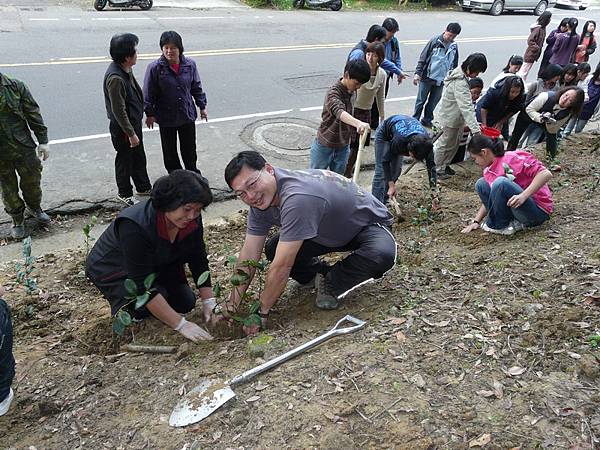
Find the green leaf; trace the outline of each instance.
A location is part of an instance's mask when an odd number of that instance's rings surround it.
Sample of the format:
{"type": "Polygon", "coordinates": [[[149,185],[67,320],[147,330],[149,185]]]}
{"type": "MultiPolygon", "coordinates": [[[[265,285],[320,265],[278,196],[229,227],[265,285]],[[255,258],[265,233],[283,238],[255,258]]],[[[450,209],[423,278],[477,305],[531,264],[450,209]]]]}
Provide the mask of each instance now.
{"type": "Polygon", "coordinates": [[[132,296],[137,296],[138,289],[136,283],[131,279],[127,278],[124,283],[126,291],[132,296]]]}
{"type": "Polygon", "coordinates": [[[150,297],[148,292],[145,292],[145,293],[139,296],[137,296],[135,304],[135,309],[138,309],[142,307],[146,304],[150,297]]]}
{"type": "Polygon", "coordinates": [[[151,273],[145,278],[144,282],[144,286],[147,290],[151,288],[155,280],[157,275],[155,273],[151,273]]]}
{"type": "Polygon", "coordinates": [[[244,319],[240,316],[236,315],[235,316],[231,316],[231,318],[237,322],[243,323],[244,319]]]}
{"type": "Polygon", "coordinates": [[[96,224],[97,222],[97,216],[93,215],[92,217],[91,215],[91,219],[90,222],[92,226],[96,224]]]}
{"type": "Polygon", "coordinates": [[[230,279],[230,283],[234,286],[239,286],[243,284],[244,283],[242,279],[238,274],[233,274],[230,279]]]}
{"type": "Polygon", "coordinates": [[[113,332],[122,337],[125,329],[125,326],[118,320],[115,318],[112,323],[112,328],[113,332]]]}
{"type": "Polygon", "coordinates": [[[197,281],[197,286],[200,286],[204,284],[208,279],[210,275],[210,272],[208,271],[204,271],[199,277],[197,281]]]}
{"type": "Polygon", "coordinates": [[[131,325],[132,321],[130,314],[127,311],[121,310],[117,313],[116,317],[119,322],[125,327],[131,325]]]}
{"type": "Polygon", "coordinates": [[[261,318],[256,314],[251,314],[243,320],[243,324],[246,326],[260,326],[261,324],[261,318]]]}
{"type": "Polygon", "coordinates": [[[227,256],[227,257],[225,265],[235,265],[235,262],[236,264],[238,258],[235,256],[231,255],[227,256]]]}
{"type": "Polygon", "coordinates": [[[213,292],[215,296],[215,297],[219,298],[221,294],[221,286],[219,281],[218,280],[215,284],[215,285],[213,288],[213,292]]]}
{"type": "Polygon", "coordinates": [[[250,314],[254,314],[257,313],[260,307],[260,302],[256,301],[258,302],[254,302],[249,305],[249,310],[250,314]]]}

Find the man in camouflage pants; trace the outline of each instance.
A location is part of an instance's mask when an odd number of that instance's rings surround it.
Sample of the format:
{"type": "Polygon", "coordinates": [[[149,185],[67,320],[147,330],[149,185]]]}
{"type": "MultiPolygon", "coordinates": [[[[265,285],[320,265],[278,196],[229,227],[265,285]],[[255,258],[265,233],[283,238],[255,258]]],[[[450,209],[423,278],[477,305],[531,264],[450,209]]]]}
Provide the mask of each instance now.
{"type": "Polygon", "coordinates": [[[0,72],[0,187],[2,191],[2,198],[6,212],[12,217],[13,223],[11,233],[14,239],[21,239],[25,237],[24,218],[25,204],[29,208],[35,219],[42,223],[50,223],[50,218],[41,208],[42,193],[40,184],[41,180],[42,165],[39,159],[46,160],[49,155],[47,128],[44,124],[38,104],[33,98],[27,86],[22,81],[11,79],[0,72]],[[38,146],[32,138],[31,130],[36,135],[38,146]],[[19,194],[19,186],[23,195],[24,201],[19,194]]]}

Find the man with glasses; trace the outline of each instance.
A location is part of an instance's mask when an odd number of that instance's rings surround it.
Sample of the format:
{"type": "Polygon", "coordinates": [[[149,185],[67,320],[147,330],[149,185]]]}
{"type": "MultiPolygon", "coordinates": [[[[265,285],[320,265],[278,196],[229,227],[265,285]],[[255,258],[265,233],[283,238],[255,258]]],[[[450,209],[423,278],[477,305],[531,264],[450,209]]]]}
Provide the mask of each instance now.
{"type": "MultiPolygon", "coordinates": [[[[271,261],[261,297],[259,314],[264,326],[270,310],[283,292],[290,277],[304,285],[315,281],[317,286],[316,306],[322,309],[337,309],[339,300],[356,287],[368,281],[381,277],[395,264],[396,244],[390,228],[393,218],[383,204],[346,178],[334,172],[316,169],[288,170],[271,166],[258,152],[244,151],[235,156],[225,168],[225,180],[240,199],[250,206],[246,236],[238,260],[259,260],[264,246],[266,257],[271,261]],[[318,256],[335,252],[352,252],[331,267],[320,261],[318,256]],[[279,232],[267,241],[267,235],[272,226],[281,228],[279,232]]],[[[234,291],[226,305],[215,313],[214,321],[231,315],[254,276],[253,268],[239,267],[249,272],[250,277],[247,284],[234,291]]],[[[260,327],[251,327],[245,331],[249,334],[256,333],[260,327]]]]}

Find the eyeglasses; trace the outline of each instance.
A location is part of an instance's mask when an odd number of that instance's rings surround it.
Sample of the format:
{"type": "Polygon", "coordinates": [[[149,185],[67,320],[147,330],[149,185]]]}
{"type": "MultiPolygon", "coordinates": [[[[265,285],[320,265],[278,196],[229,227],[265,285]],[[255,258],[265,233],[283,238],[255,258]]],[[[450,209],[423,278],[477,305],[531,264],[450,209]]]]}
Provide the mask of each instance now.
{"type": "Polygon", "coordinates": [[[234,194],[242,200],[246,200],[249,194],[255,192],[258,186],[258,183],[263,172],[264,168],[258,172],[258,174],[251,180],[246,182],[245,190],[234,191],[234,194]]]}

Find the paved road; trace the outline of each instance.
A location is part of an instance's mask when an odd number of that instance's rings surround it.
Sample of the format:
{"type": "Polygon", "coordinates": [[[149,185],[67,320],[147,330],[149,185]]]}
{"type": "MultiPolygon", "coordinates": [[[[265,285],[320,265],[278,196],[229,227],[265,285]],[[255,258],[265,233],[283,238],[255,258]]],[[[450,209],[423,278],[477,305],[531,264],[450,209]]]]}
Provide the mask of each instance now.
{"type": "MultiPolygon", "coordinates": [[[[214,187],[223,188],[222,170],[232,154],[249,147],[239,136],[257,120],[268,118],[301,119],[318,123],[325,89],[340,75],[349,49],[364,35],[371,24],[381,22],[387,15],[381,12],[273,11],[249,9],[245,7],[198,10],[170,8],[157,8],[147,12],[133,10],[97,12],[42,3],[42,7],[24,6],[7,6],[6,0],[0,0],[0,30],[4,30],[0,52],[0,71],[27,82],[41,106],[53,145],[51,158],[45,165],[43,184],[45,206],[51,208],[73,199],[95,202],[114,197],[113,164],[114,151],[107,136],[107,122],[104,110],[101,82],[107,63],[107,48],[110,37],[117,32],[134,31],[140,38],[140,59],[134,71],[141,81],[148,62],[158,57],[158,41],[161,31],[174,28],[182,34],[187,55],[197,60],[208,98],[209,122],[198,126],[199,165],[214,187]]],[[[523,53],[529,28],[534,19],[531,14],[515,13],[498,17],[454,11],[393,14],[399,22],[404,70],[411,71],[426,40],[443,29],[449,21],[459,21],[463,27],[459,45],[462,58],[475,50],[488,54],[489,70],[482,76],[487,83],[495,76],[512,53],[523,53]]],[[[390,90],[387,114],[407,113],[412,110],[416,88],[407,82],[390,90]]],[[[151,178],[164,174],[157,131],[145,133],[151,178]]],[[[292,167],[306,166],[307,159],[301,154],[292,158],[275,152],[268,155],[276,164],[292,167]]],[[[594,8],[587,11],[554,10],[555,24],[564,16],[577,16],[581,21],[598,18],[598,11],[594,8]]],[[[598,57],[593,55],[591,63],[596,65],[598,57]]],[[[2,212],[0,222],[8,219],[2,212]]]]}

